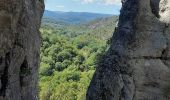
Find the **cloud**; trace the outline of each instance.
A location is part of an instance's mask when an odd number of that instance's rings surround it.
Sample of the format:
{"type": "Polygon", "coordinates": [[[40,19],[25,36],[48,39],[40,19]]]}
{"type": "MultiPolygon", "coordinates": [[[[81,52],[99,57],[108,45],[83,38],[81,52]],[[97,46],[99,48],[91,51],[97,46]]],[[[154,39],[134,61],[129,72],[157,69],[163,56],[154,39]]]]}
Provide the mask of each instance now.
{"type": "Polygon", "coordinates": [[[121,5],[121,0],[102,0],[104,1],[106,5],[121,5]]]}
{"type": "Polygon", "coordinates": [[[96,0],[83,0],[83,3],[89,4],[87,3],[92,3],[96,0]]]}
{"type": "Polygon", "coordinates": [[[86,4],[93,3],[99,3],[107,5],[121,5],[121,0],[81,0],[82,2],[86,4]]]}

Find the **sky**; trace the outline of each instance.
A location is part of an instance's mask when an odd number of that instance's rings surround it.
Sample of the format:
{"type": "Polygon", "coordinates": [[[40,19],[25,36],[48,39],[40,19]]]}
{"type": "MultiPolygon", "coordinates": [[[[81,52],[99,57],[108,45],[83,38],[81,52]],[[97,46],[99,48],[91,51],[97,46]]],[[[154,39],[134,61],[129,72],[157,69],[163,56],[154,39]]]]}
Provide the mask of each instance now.
{"type": "Polygon", "coordinates": [[[112,14],[116,15],[119,14],[120,8],[121,8],[121,4],[120,1],[122,0],[45,0],[46,10],[54,11],[58,11],[71,12],[69,11],[76,12],[92,12],[97,13],[112,14]]]}

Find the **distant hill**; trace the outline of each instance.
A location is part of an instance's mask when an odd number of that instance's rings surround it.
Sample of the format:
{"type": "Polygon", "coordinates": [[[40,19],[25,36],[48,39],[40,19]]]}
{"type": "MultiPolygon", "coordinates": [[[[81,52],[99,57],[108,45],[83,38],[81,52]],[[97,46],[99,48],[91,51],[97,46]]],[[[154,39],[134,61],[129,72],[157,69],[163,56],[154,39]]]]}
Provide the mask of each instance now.
{"type": "Polygon", "coordinates": [[[83,23],[91,21],[97,18],[104,18],[109,17],[114,15],[108,14],[101,14],[97,13],[81,12],[66,12],[54,11],[50,11],[46,10],[44,13],[44,14],[43,18],[50,19],[52,19],[56,21],[57,22],[61,22],[70,24],[83,23]]]}
{"type": "Polygon", "coordinates": [[[66,24],[62,22],[53,20],[54,19],[44,18],[42,20],[42,27],[47,26],[45,27],[50,27],[58,31],[59,30],[64,31],[62,32],[58,32],[61,34],[65,34],[65,33],[69,36],[73,37],[81,34],[86,34],[90,33],[90,35],[94,36],[99,39],[104,40],[106,40],[111,37],[113,32],[114,32],[115,27],[118,20],[118,16],[110,16],[112,17],[101,18],[97,18],[88,22],[79,24],[74,24],[76,25],[70,24],[66,24]]]}

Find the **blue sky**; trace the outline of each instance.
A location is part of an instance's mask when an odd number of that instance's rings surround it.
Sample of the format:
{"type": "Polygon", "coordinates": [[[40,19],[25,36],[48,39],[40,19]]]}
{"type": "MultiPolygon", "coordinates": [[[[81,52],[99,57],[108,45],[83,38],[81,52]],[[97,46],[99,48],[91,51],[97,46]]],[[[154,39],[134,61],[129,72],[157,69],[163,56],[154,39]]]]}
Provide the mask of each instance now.
{"type": "Polygon", "coordinates": [[[120,0],[46,0],[45,2],[46,6],[46,10],[57,11],[63,11],[67,12],[71,11],[76,12],[93,12],[97,13],[114,14],[119,14],[119,13],[121,6],[120,0]]]}

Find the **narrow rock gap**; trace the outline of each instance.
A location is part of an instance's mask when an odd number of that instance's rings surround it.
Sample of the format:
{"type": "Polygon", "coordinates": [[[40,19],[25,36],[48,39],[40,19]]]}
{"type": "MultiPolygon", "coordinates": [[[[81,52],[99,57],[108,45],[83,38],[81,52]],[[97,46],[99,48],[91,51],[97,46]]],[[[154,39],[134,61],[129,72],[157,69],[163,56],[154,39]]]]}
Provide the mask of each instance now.
{"type": "Polygon", "coordinates": [[[10,53],[7,53],[5,57],[5,68],[2,76],[1,77],[1,82],[2,86],[0,90],[0,96],[4,96],[5,98],[5,95],[8,83],[8,71],[10,60],[10,53]]]}
{"type": "Polygon", "coordinates": [[[0,57],[0,66],[2,63],[2,57],[0,57]]]}
{"type": "Polygon", "coordinates": [[[169,59],[161,59],[162,63],[166,66],[169,68],[168,66],[170,65],[168,63],[167,65],[167,60],[170,60],[170,59],[170,57],[167,57],[168,53],[168,46],[167,48],[168,44],[168,39],[166,35],[166,30],[170,27],[166,25],[168,24],[167,23],[163,24],[165,25],[163,31],[163,35],[166,41],[166,47],[162,50],[162,54],[161,57],[164,58],[169,58],[169,59]]]}
{"type": "MultiPolygon", "coordinates": [[[[169,58],[170,60],[170,57],[166,57],[167,55],[167,46],[162,52],[161,58],[169,58]]],[[[167,59],[160,59],[163,60],[169,60],[167,59]]]]}
{"type": "Polygon", "coordinates": [[[121,98],[120,96],[121,100],[123,97],[125,99],[126,98],[125,95],[126,94],[125,89],[125,83],[123,79],[123,86],[121,90],[121,98]]]}
{"type": "Polygon", "coordinates": [[[20,84],[21,88],[25,85],[24,78],[26,76],[30,74],[30,69],[28,67],[28,62],[26,58],[25,59],[22,64],[20,68],[20,84]]]}
{"type": "Polygon", "coordinates": [[[136,84],[134,83],[136,83],[134,78],[133,78],[134,90],[134,92],[132,100],[135,100],[136,90],[136,84]]]}

